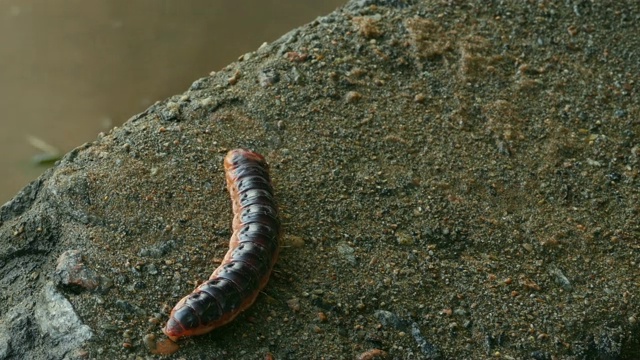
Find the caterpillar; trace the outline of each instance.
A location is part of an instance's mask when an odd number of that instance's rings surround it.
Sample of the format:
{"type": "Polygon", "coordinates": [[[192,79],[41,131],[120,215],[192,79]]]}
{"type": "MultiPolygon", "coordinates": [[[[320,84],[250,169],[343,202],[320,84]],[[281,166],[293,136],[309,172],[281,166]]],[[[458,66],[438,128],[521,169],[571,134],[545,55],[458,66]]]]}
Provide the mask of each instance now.
{"type": "Polygon", "coordinates": [[[231,197],[233,213],[232,229],[233,233],[230,240],[229,249],[221,263],[213,272],[209,279],[202,283],[190,294],[181,299],[172,310],[163,331],[173,342],[185,337],[204,334],[230,322],[239,314],[253,304],[259,293],[267,283],[278,256],[281,227],[266,160],[261,154],[245,149],[235,149],[228,152],[224,160],[224,165],[227,188],[231,197]]]}

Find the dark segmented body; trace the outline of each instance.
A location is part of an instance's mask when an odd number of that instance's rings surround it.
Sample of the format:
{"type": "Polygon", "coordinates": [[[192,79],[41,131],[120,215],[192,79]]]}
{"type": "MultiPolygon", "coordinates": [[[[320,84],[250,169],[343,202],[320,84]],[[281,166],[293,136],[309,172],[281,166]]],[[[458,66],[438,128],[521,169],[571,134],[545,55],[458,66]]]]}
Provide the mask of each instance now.
{"type": "Polygon", "coordinates": [[[232,201],[234,217],[232,225],[233,233],[230,240],[230,247],[221,264],[212,274],[209,279],[200,285],[190,294],[179,301],[173,309],[163,332],[174,341],[183,337],[204,334],[231,321],[254,302],[260,291],[266,284],[279,253],[280,222],[268,171],[268,166],[263,156],[255,152],[243,149],[230,150],[225,158],[224,163],[227,185],[232,201]]]}

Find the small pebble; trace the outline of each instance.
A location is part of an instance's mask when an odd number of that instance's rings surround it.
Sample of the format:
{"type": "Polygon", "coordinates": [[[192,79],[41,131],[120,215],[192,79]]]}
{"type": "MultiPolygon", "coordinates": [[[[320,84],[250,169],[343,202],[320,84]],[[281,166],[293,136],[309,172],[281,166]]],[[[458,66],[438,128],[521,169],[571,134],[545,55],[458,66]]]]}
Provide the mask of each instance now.
{"type": "Polygon", "coordinates": [[[412,236],[409,234],[405,232],[399,232],[396,234],[396,238],[399,245],[405,246],[409,245],[413,245],[414,241],[412,236]]]}
{"type": "Polygon", "coordinates": [[[280,78],[279,74],[273,69],[263,69],[259,72],[258,77],[258,81],[260,85],[264,88],[266,88],[272,86],[276,83],[279,82],[280,78]]]}
{"type": "Polygon", "coordinates": [[[288,299],[287,304],[291,310],[295,312],[299,312],[300,310],[300,302],[298,298],[293,298],[289,300],[288,299]]]}
{"type": "Polygon", "coordinates": [[[362,98],[362,95],[358,92],[354,91],[350,91],[346,94],[345,99],[348,103],[354,103],[358,101],[362,98]]]}
{"type": "Polygon", "coordinates": [[[236,71],[232,76],[227,79],[228,84],[230,85],[234,85],[237,83],[241,76],[241,74],[239,70],[236,70],[236,71]]]}
{"type": "Polygon", "coordinates": [[[304,247],[305,242],[303,238],[299,236],[293,235],[287,235],[285,239],[286,244],[294,248],[300,248],[304,247]]]}
{"type": "Polygon", "coordinates": [[[386,352],[380,349],[371,349],[357,356],[357,360],[369,360],[382,359],[386,359],[388,355],[386,352]]]}
{"type": "Polygon", "coordinates": [[[323,312],[319,312],[318,315],[318,320],[323,323],[327,321],[327,315],[323,312]]]}

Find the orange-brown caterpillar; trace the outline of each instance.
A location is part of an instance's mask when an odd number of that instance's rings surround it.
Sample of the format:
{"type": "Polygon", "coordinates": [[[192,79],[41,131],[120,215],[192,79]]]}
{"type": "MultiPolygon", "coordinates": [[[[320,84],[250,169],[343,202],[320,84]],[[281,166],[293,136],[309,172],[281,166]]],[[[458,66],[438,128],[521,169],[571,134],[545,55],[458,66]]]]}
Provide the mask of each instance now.
{"type": "Polygon", "coordinates": [[[279,252],[280,223],[268,171],[268,166],[263,156],[255,152],[244,149],[236,149],[228,152],[224,160],[227,186],[232,202],[234,215],[229,249],[220,266],[216,268],[208,280],[201,284],[190,294],[180,300],[175,306],[163,331],[171,340],[175,341],[183,337],[204,334],[231,321],[240,313],[248,308],[255,300],[268,281],[279,252]]]}

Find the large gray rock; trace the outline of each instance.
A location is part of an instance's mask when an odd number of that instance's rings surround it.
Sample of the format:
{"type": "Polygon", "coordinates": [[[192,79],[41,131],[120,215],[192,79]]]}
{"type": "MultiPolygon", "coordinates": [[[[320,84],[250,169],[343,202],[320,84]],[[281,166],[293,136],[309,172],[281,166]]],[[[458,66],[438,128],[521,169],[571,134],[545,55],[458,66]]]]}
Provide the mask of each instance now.
{"type": "Polygon", "coordinates": [[[265,45],[211,76],[194,82],[189,90],[157,104],[92,143],[77,148],[0,209],[0,359],[146,358],[171,306],[209,275],[224,255],[230,233],[230,203],[224,187],[222,159],[227,148],[248,147],[263,153],[270,162],[285,231],[285,245],[274,275],[256,304],[231,324],[206,335],[182,342],[175,358],[261,359],[270,353],[277,359],[385,357],[389,358],[628,359],[639,358],[640,194],[640,105],[639,87],[640,2],[471,2],[359,0],[265,45]]]}

